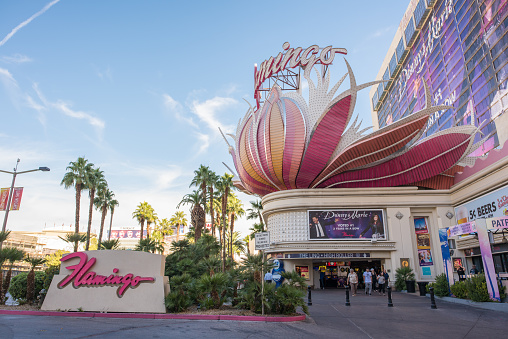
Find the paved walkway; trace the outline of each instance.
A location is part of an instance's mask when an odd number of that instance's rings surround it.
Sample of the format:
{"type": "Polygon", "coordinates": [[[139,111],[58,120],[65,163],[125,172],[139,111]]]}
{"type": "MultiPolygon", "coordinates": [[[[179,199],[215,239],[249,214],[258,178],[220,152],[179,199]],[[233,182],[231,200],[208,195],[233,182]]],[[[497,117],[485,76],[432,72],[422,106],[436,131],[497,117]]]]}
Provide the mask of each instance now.
{"type": "Polygon", "coordinates": [[[0,338],[99,338],[196,338],[322,338],[444,338],[448,339],[461,338],[487,338],[506,337],[506,313],[437,300],[438,309],[434,310],[430,308],[430,299],[416,294],[393,293],[394,308],[387,307],[387,298],[376,294],[369,296],[361,294],[351,298],[351,306],[345,307],[345,290],[312,290],[313,304],[310,308],[310,317],[304,322],[285,323],[190,320],[164,319],[123,319],[101,318],[79,318],[13,315],[0,315],[0,338]]]}
{"type": "Polygon", "coordinates": [[[431,309],[430,298],[426,297],[420,297],[419,294],[393,293],[392,298],[394,307],[388,307],[387,296],[380,296],[376,293],[370,296],[360,292],[355,297],[351,297],[351,306],[345,307],[345,292],[341,290],[315,290],[312,295],[313,304],[310,308],[311,321],[315,322],[319,328],[336,330],[339,337],[374,338],[482,338],[498,336],[506,337],[506,313],[478,308],[436,299],[438,309],[431,309]]]}

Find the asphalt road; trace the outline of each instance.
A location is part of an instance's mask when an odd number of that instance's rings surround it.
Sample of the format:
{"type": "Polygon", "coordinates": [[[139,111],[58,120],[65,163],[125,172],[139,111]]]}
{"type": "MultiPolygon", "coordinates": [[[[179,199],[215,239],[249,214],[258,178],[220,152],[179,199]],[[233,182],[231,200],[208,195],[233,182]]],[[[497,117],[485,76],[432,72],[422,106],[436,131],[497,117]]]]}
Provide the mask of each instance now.
{"type": "Polygon", "coordinates": [[[506,323],[507,313],[486,310],[468,306],[438,301],[438,309],[432,311],[429,298],[419,296],[414,294],[393,293],[394,308],[387,307],[387,297],[376,295],[368,296],[360,294],[351,298],[351,307],[344,306],[345,296],[343,290],[317,290],[312,293],[313,304],[310,308],[310,316],[306,322],[282,323],[220,321],[172,320],[52,317],[7,315],[0,315],[0,338],[192,338],[355,338],[475,338],[506,337],[506,323]]]}

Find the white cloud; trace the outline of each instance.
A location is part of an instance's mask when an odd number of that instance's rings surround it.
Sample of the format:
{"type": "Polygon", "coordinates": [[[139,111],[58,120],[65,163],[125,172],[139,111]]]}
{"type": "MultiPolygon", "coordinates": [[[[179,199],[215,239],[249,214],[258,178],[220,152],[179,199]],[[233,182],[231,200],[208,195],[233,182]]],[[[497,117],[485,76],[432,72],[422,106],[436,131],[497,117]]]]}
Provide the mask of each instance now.
{"type": "Polygon", "coordinates": [[[183,121],[196,128],[198,128],[197,124],[195,123],[191,117],[186,117],[184,112],[184,108],[182,104],[181,104],[170,96],[169,94],[163,94],[163,97],[164,105],[169,112],[175,116],[175,118],[179,120],[179,121],[183,121]]]}
{"type": "MultiPolygon", "coordinates": [[[[36,92],[39,98],[43,102],[44,107],[57,109],[65,115],[70,117],[86,121],[100,132],[105,128],[105,122],[99,118],[95,117],[88,113],[81,111],[76,111],[71,108],[69,103],[67,103],[62,100],[58,100],[55,102],[51,102],[47,100],[41,91],[36,83],[33,86],[34,91],[36,92]]],[[[30,104],[29,102],[29,106],[40,111],[38,104],[34,103],[30,104]]]]}
{"type": "Polygon", "coordinates": [[[99,68],[95,67],[96,68],[97,76],[102,80],[106,79],[112,82],[113,80],[111,68],[109,66],[105,69],[107,70],[101,71],[99,68]]]}
{"type": "Polygon", "coordinates": [[[0,76],[1,76],[4,83],[4,84],[13,86],[18,87],[18,85],[16,81],[10,72],[6,69],[0,68],[0,76]],[[8,83],[4,80],[8,80],[9,83],[8,83]]]}
{"type": "Polygon", "coordinates": [[[196,155],[202,154],[203,153],[207,150],[210,145],[210,136],[206,134],[204,134],[197,132],[196,134],[199,141],[199,145],[200,145],[199,149],[196,155]]]}
{"type": "Polygon", "coordinates": [[[12,55],[14,56],[3,56],[2,59],[4,62],[9,63],[22,64],[20,63],[32,62],[33,60],[27,56],[25,55],[17,54],[12,55]]]}
{"type": "Polygon", "coordinates": [[[27,25],[33,20],[44,13],[55,4],[59,2],[61,0],[54,0],[43,7],[40,11],[36,13],[26,20],[17,26],[9,33],[7,35],[4,39],[0,41],[0,46],[4,45],[8,40],[22,28],[27,25]]]}
{"type": "Polygon", "coordinates": [[[201,102],[196,100],[192,101],[191,105],[191,109],[193,113],[197,115],[201,121],[205,123],[211,130],[218,134],[218,130],[219,126],[225,133],[230,133],[233,131],[233,127],[229,125],[224,125],[218,120],[217,115],[220,111],[228,107],[236,104],[237,102],[234,98],[220,97],[214,97],[214,98],[201,102]]]}

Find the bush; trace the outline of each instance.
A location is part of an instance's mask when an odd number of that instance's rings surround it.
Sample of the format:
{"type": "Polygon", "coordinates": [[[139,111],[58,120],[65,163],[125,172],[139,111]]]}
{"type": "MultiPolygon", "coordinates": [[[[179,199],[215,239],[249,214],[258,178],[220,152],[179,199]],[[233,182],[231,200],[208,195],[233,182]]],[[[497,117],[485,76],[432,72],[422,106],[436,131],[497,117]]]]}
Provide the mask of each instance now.
{"type": "MultiPolygon", "coordinates": [[[[17,300],[26,298],[27,288],[27,279],[28,273],[21,273],[11,279],[9,290],[8,290],[12,297],[17,300]]],[[[45,273],[39,271],[35,273],[35,286],[34,295],[38,296],[43,287],[44,283],[45,273]]]]}
{"type": "Polygon", "coordinates": [[[60,266],[49,266],[45,271],[45,275],[43,284],[43,288],[47,290],[45,291],[48,291],[51,284],[53,278],[55,274],[58,274],[60,270],[60,266]]]}
{"type": "Polygon", "coordinates": [[[462,299],[466,299],[468,298],[467,293],[467,289],[465,281],[456,282],[456,283],[450,287],[452,294],[456,297],[462,299]]]}
{"type": "Polygon", "coordinates": [[[473,276],[465,281],[465,283],[467,290],[467,294],[469,298],[473,301],[478,302],[486,302],[491,301],[488,291],[485,275],[483,274],[479,274],[473,276]]]}
{"type": "Polygon", "coordinates": [[[193,285],[191,276],[187,274],[183,274],[183,275],[171,277],[170,282],[171,291],[165,298],[165,304],[168,311],[173,313],[180,312],[184,311],[192,305],[194,298],[193,299],[192,289],[193,291],[192,285],[193,285]]]}
{"type": "Polygon", "coordinates": [[[429,288],[432,287],[434,288],[434,292],[436,296],[442,297],[449,296],[450,292],[449,284],[448,281],[447,277],[445,273],[444,273],[442,274],[441,274],[436,277],[436,281],[427,285],[427,291],[429,291],[429,288]]]}
{"type": "Polygon", "coordinates": [[[396,270],[395,281],[395,288],[399,291],[404,290],[406,289],[406,285],[405,281],[411,280],[415,280],[415,275],[413,271],[410,267],[401,267],[396,270]]]}

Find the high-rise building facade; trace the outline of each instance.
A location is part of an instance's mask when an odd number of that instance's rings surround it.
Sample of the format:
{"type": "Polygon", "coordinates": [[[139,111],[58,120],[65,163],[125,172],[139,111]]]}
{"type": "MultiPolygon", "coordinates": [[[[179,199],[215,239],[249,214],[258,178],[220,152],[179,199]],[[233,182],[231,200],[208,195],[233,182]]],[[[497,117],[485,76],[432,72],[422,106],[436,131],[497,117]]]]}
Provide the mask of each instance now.
{"type": "Polygon", "coordinates": [[[372,117],[375,128],[382,128],[425,107],[424,80],[430,88],[432,105],[448,105],[454,108],[437,112],[430,117],[423,137],[454,126],[467,125],[479,126],[483,135],[478,134],[474,142],[484,141],[482,145],[473,155],[481,155],[504,143],[508,119],[503,115],[508,107],[508,56],[508,35],[506,34],[508,25],[508,0],[421,0],[411,1],[396,34],[377,77],[386,81],[372,88],[370,95],[372,106],[372,117]]]}

